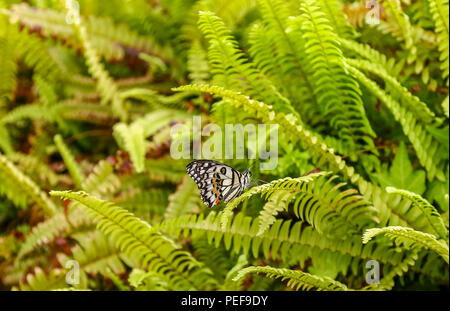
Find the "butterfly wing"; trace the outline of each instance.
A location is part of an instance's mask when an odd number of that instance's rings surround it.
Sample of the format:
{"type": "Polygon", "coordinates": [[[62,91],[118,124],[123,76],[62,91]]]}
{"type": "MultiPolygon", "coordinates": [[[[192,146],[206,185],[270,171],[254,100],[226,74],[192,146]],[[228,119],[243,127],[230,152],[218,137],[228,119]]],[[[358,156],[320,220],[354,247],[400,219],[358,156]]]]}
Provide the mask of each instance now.
{"type": "Polygon", "coordinates": [[[196,183],[199,189],[203,201],[207,206],[211,208],[222,201],[227,202],[241,193],[242,189],[240,182],[241,173],[235,170],[231,167],[220,162],[209,160],[199,160],[190,163],[186,168],[189,175],[196,183]]]}

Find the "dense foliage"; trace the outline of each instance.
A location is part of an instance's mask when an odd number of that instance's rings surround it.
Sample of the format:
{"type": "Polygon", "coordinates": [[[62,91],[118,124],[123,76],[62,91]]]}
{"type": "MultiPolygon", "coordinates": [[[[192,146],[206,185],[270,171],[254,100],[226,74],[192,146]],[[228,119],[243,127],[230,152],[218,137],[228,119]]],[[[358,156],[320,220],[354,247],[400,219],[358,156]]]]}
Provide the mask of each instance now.
{"type": "MultiPolygon", "coordinates": [[[[449,5],[447,0],[404,0],[364,1],[330,0],[116,0],[67,2],[63,0],[0,0],[0,289],[35,290],[296,290],[355,290],[448,289],[449,275],[448,196],[449,180],[449,5]],[[275,170],[260,170],[260,159],[217,159],[241,171],[250,168],[254,178],[267,181],[254,186],[230,202],[208,209],[201,201],[197,187],[184,169],[191,159],[173,159],[169,147],[179,139],[192,138],[191,132],[173,138],[170,131],[176,123],[192,127],[194,115],[202,117],[203,124],[278,124],[278,164],[275,170]],[[368,285],[366,277],[370,260],[379,262],[380,281],[368,285]],[[79,270],[79,282],[66,283],[79,270]]],[[[246,152],[255,152],[250,144],[246,144],[246,152]]]]}

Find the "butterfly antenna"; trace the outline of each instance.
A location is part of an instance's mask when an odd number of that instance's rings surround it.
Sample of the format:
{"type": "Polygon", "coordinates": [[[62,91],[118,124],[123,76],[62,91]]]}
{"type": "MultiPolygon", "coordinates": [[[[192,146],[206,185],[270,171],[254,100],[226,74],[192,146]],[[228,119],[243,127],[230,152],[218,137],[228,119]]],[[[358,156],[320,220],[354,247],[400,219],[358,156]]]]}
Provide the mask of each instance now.
{"type": "Polygon", "coordinates": [[[268,183],[268,182],[258,179],[254,179],[256,180],[252,180],[249,185],[249,187],[253,185],[253,184],[260,183],[264,183],[262,184],[268,183]]]}

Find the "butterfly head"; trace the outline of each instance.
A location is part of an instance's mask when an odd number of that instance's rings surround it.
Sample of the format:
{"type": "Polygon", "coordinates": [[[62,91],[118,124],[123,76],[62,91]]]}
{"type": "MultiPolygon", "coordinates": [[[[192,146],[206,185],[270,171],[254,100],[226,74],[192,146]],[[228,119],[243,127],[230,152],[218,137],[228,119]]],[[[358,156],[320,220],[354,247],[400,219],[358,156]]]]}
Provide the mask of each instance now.
{"type": "Polygon", "coordinates": [[[249,186],[251,178],[251,171],[247,169],[242,175],[242,178],[241,183],[244,187],[245,188],[249,186]]]}

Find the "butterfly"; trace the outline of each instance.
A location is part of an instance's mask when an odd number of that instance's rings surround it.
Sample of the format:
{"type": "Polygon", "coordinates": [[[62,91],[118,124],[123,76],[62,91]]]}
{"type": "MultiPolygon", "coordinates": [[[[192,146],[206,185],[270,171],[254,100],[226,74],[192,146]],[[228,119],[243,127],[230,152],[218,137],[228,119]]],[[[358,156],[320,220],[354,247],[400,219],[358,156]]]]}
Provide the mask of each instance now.
{"type": "Polygon", "coordinates": [[[210,208],[218,204],[222,201],[226,203],[240,195],[248,186],[250,182],[251,172],[247,169],[243,174],[231,167],[220,162],[209,160],[197,160],[188,164],[186,168],[188,174],[195,182],[199,188],[202,200],[210,208]]]}

